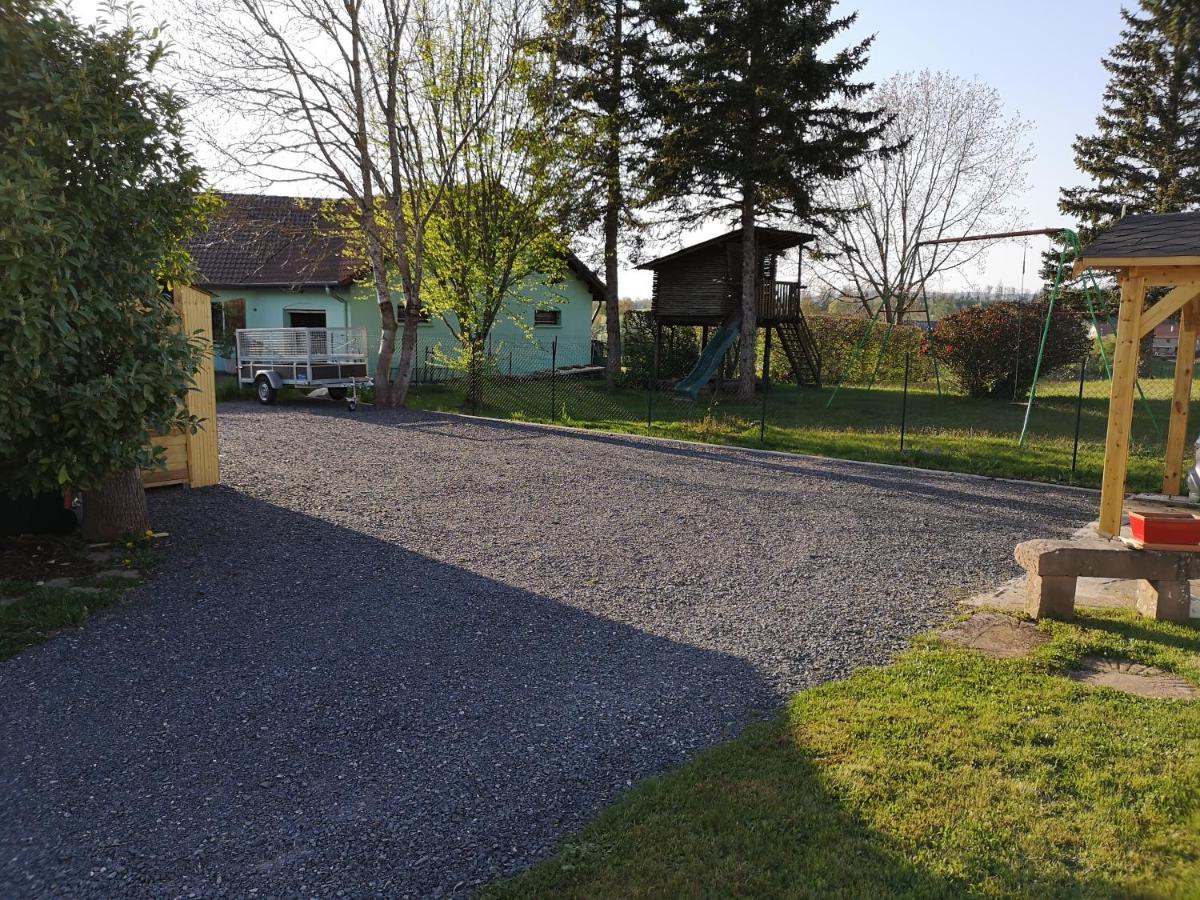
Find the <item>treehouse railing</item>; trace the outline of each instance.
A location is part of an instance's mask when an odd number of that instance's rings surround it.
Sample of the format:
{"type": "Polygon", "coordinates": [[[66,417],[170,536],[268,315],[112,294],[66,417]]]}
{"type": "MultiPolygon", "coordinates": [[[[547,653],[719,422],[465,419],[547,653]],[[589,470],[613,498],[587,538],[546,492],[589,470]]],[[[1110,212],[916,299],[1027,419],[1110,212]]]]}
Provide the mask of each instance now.
{"type": "Polygon", "coordinates": [[[793,282],[769,282],[760,285],[757,307],[757,318],[760,323],[792,322],[802,320],[801,303],[801,285],[793,282]]]}

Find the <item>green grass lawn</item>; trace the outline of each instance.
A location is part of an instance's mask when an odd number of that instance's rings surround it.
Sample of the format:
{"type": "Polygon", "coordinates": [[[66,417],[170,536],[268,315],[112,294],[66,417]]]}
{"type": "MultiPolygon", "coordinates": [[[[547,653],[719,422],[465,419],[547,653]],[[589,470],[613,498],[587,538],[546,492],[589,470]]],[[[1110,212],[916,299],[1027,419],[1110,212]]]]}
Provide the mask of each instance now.
{"type": "Polygon", "coordinates": [[[41,535],[8,540],[0,543],[0,568],[6,575],[0,582],[0,660],[13,656],[28,647],[44,642],[65,629],[82,627],[93,614],[119,603],[127,590],[138,582],[106,573],[114,570],[133,571],[144,577],[160,562],[160,551],[149,537],[133,537],[113,546],[113,558],[105,560],[91,559],[88,554],[88,545],[76,536],[41,535]],[[48,586],[45,582],[68,576],[72,583],[67,586],[48,586]]]}
{"type": "Polygon", "coordinates": [[[0,596],[16,598],[16,602],[0,607],[0,660],[6,659],[26,648],[43,642],[65,629],[82,627],[91,615],[117,603],[128,585],[110,585],[96,591],[81,591],[64,588],[39,587],[29,583],[10,581],[0,581],[0,596]]]}
{"type": "Polygon", "coordinates": [[[926,638],[888,667],[862,670],[850,678],[799,693],[778,718],[755,726],[673,773],[640,784],[567,841],[550,860],[489,891],[491,897],[963,897],[1200,897],[1200,702],[1143,699],[1074,683],[1061,675],[1087,654],[1115,656],[1153,664],[1200,682],[1200,628],[1156,623],[1121,611],[1081,616],[1075,624],[1043,623],[1054,639],[1029,659],[994,660],[926,638]]]}
{"type": "MultiPolygon", "coordinates": [[[[904,396],[897,385],[842,388],[829,406],[832,389],[812,390],[783,385],[771,388],[766,405],[766,427],[760,435],[761,398],[741,405],[727,396],[679,406],[664,392],[656,392],[650,412],[645,390],[628,389],[607,393],[596,379],[560,378],[553,389],[547,380],[489,384],[477,412],[483,415],[727,444],[995,476],[1098,486],[1102,469],[1108,398],[1107,381],[1087,381],[1080,416],[1080,442],[1075,477],[1071,479],[1078,383],[1071,381],[1043,382],[1024,445],[1017,446],[1026,407],[1003,400],[976,400],[946,391],[940,395],[930,383],[914,387],[907,398],[905,451],[898,446],[904,396]]],[[[1129,476],[1130,490],[1156,489],[1160,483],[1171,387],[1169,379],[1143,379],[1143,388],[1150,399],[1136,408],[1129,476]]],[[[418,385],[409,396],[411,407],[464,412],[462,385],[418,385]]]]}

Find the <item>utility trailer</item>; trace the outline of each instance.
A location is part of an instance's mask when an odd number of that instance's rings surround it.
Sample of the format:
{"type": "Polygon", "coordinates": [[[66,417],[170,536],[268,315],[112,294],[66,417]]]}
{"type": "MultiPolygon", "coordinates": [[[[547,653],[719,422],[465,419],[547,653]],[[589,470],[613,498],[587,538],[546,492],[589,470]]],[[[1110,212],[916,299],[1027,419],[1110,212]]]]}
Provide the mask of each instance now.
{"type": "Polygon", "coordinates": [[[350,412],[357,408],[357,389],[373,384],[368,376],[366,329],[342,328],[257,328],[236,330],[238,378],[240,384],[253,384],[260,403],[273,404],[281,387],[326,388],[334,400],[345,399],[350,412]]]}

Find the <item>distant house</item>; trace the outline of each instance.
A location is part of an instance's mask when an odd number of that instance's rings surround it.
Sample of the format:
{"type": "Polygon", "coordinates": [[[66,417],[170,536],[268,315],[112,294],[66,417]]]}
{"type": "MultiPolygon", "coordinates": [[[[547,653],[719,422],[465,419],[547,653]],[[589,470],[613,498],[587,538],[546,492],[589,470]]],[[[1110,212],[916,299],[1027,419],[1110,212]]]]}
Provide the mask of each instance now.
{"type": "MultiPolygon", "coordinates": [[[[1179,323],[1176,319],[1158,325],[1154,330],[1152,340],[1152,351],[1154,356],[1162,358],[1174,359],[1177,355],[1179,342],[1179,323]]],[[[1197,339],[1197,347],[1200,351],[1200,339],[1197,339]]]]}
{"type": "MultiPolygon", "coordinates": [[[[322,213],[322,200],[264,195],[224,194],[225,206],[204,234],[188,244],[198,271],[197,285],[213,295],[213,329],[218,371],[234,371],[234,333],[239,328],[292,327],[355,327],[367,330],[371,373],[376,363],[380,332],[380,315],[373,290],[359,283],[367,273],[364,264],[347,252],[346,242],[322,213]]],[[[550,343],[557,337],[558,365],[587,365],[592,359],[592,322],[597,304],[604,303],[605,284],[573,254],[569,254],[564,281],[553,286],[531,286],[527,302],[512,302],[508,310],[525,324],[525,330],[503,316],[494,325],[490,343],[495,356],[508,360],[516,373],[548,367],[550,343]]],[[[458,344],[446,322],[435,316],[418,326],[417,365],[437,356],[438,347],[449,354],[458,344]]],[[[397,335],[397,352],[403,332],[403,323],[397,335]]]]}

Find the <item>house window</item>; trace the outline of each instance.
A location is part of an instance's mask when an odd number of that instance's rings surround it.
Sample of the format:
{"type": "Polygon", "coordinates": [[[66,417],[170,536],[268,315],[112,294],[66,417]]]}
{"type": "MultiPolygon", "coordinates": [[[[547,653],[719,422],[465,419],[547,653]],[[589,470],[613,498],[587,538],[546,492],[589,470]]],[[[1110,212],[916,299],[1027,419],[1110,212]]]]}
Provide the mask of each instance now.
{"type": "Polygon", "coordinates": [[[288,312],[290,327],[297,328],[326,328],[326,311],[312,311],[290,310],[288,312]]]}
{"type": "Polygon", "coordinates": [[[561,326],[561,310],[555,309],[549,310],[535,310],[534,317],[534,326],[561,326]]]}

